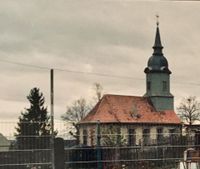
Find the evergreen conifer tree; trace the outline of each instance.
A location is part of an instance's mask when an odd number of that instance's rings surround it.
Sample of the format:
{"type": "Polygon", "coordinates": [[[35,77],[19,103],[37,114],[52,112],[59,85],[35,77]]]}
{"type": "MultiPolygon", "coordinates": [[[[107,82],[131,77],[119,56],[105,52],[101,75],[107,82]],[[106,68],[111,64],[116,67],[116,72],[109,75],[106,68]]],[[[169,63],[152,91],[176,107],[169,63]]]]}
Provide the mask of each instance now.
{"type": "Polygon", "coordinates": [[[31,89],[30,93],[27,97],[28,101],[30,102],[30,106],[29,108],[25,108],[25,112],[21,112],[21,117],[20,115],[18,125],[16,128],[17,134],[16,132],[17,147],[20,149],[30,149],[43,148],[41,149],[48,148],[50,145],[50,134],[51,129],[50,122],[50,118],[48,115],[47,109],[44,105],[45,99],[43,95],[40,91],[39,88],[34,88],[32,89],[31,89]]]}

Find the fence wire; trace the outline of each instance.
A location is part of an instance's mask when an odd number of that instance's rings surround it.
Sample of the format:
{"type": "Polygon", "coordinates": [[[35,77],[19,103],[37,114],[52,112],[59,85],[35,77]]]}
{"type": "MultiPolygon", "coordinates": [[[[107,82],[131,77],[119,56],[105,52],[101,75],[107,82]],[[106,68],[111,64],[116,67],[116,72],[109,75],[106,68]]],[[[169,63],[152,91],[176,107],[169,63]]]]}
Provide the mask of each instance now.
{"type": "Polygon", "coordinates": [[[99,149],[95,146],[87,146],[83,145],[79,147],[73,147],[65,149],[65,162],[66,168],[72,168],[70,169],[77,168],[75,169],[82,168],[88,168],[95,169],[100,164],[102,165],[102,169],[138,169],[144,168],[149,169],[154,169],[158,168],[167,169],[178,168],[179,163],[183,160],[184,151],[190,148],[195,148],[193,149],[199,150],[200,145],[191,144],[191,139],[190,141],[180,142],[173,142],[173,144],[166,144],[166,141],[162,144],[157,145],[157,144],[152,145],[140,146],[132,146],[128,145],[118,146],[108,146],[110,147],[101,146],[99,149]],[[100,151],[101,156],[99,161],[97,155],[97,151],[100,151]]]}
{"type": "Polygon", "coordinates": [[[0,168],[5,169],[47,169],[51,168],[52,165],[51,154],[52,151],[50,143],[51,137],[51,133],[46,133],[41,131],[41,127],[45,124],[44,122],[40,122],[22,123],[21,125],[20,132],[17,132],[16,125],[17,127],[17,123],[11,122],[1,122],[0,125],[1,130],[0,139],[0,168]]]}
{"type": "MultiPolygon", "coordinates": [[[[66,132],[63,132],[63,128],[57,128],[58,133],[56,137],[60,137],[59,132],[65,133],[65,136],[62,140],[64,145],[63,150],[64,154],[58,152],[58,158],[63,158],[64,168],[67,169],[138,169],[179,169],[180,162],[184,162],[184,152],[192,148],[196,153],[192,158],[198,159],[198,164],[200,157],[200,133],[195,131],[189,132],[176,132],[172,134],[159,132],[155,133],[148,133],[144,132],[143,134],[131,132],[126,134],[121,133],[121,134],[103,132],[99,135],[95,133],[83,133],[77,136],[78,140],[70,139],[66,135],[69,130],[66,129],[66,132]],[[100,145],[97,145],[97,139],[101,139],[99,141],[100,145]],[[141,140],[136,140],[138,136],[141,140]]],[[[0,123],[0,169],[48,169],[52,168],[52,158],[51,153],[52,151],[50,142],[51,136],[50,134],[42,135],[26,128],[26,132],[21,135],[8,133],[10,132],[9,126],[14,126],[13,123],[0,123]]],[[[61,124],[57,125],[61,127],[61,124]]],[[[61,169],[60,167],[55,169],[61,169]]]]}

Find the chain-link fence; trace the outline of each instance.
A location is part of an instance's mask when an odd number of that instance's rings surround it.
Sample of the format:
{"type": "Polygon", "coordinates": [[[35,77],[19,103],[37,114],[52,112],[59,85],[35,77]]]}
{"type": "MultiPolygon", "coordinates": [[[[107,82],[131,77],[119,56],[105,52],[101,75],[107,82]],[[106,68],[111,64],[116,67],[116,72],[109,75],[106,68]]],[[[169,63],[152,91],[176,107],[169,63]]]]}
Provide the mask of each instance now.
{"type": "Polygon", "coordinates": [[[25,122],[20,124],[21,126],[19,130],[17,132],[16,123],[12,122],[1,122],[0,125],[1,130],[0,139],[0,168],[5,169],[34,169],[38,168],[43,169],[47,169],[51,168],[52,164],[51,155],[52,150],[51,147],[51,142],[52,136],[50,132],[41,132],[40,129],[45,124],[42,122],[35,122],[27,123],[25,122]]]}
{"type": "MultiPolygon", "coordinates": [[[[107,134],[93,135],[93,137],[86,133],[88,135],[79,135],[79,143],[75,140],[70,139],[63,135],[63,128],[57,128],[58,133],[57,137],[61,136],[59,132],[62,131],[62,137],[63,147],[59,145],[59,149],[55,151],[57,155],[55,159],[62,163],[63,162],[63,168],[55,168],[58,169],[130,169],[177,169],[181,161],[184,162],[184,151],[193,148],[197,153],[192,158],[196,159],[199,163],[199,157],[200,137],[199,133],[194,131],[190,132],[168,134],[166,133],[143,133],[143,136],[139,142],[135,141],[137,136],[134,132],[130,132],[128,135],[114,134],[107,134]],[[113,141],[106,145],[105,139],[110,139],[113,141]],[[158,135],[152,139],[152,134],[158,135]],[[126,140],[122,142],[123,137],[127,138],[126,140]],[[85,141],[82,139],[88,139],[85,141]]],[[[52,161],[51,134],[42,135],[33,132],[35,128],[37,128],[37,123],[31,127],[22,135],[17,134],[15,129],[11,131],[10,127],[15,128],[16,123],[6,122],[0,124],[0,168],[5,169],[48,169],[52,168],[52,161]]],[[[70,132],[66,130],[66,133],[70,132]]]]}
{"type": "MultiPolygon", "coordinates": [[[[69,148],[65,148],[65,167],[71,169],[131,169],[179,169],[181,163],[187,161],[184,161],[184,151],[193,149],[197,153],[192,157],[191,155],[189,162],[192,162],[191,158],[197,160],[195,161],[199,166],[200,155],[199,151],[200,143],[200,136],[198,132],[192,131],[194,132],[176,133],[152,133],[144,134],[138,145],[134,140],[137,136],[136,134],[123,135],[109,134],[95,135],[96,139],[100,138],[99,139],[100,145],[97,145],[94,140],[94,145],[77,145],[69,148]],[[107,146],[106,145],[102,145],[105,138],[108,139],[112,139],[113,142],[107,146]],[[123,137],[129,138],[128,142],[123,143],[119,141],[123,137]],[[157,135],[156,139],[151,139],[151,135],[157,135]],[[168,136],[163,137],[164,134],[168,136]],[[117,138],[114,141],[113,138],[117,138]]],[[[84,143],[91,143],[90,138],[91,140],[91,135],[80,135],[80,137],[83,137],[82,140],[87,138],[87,141],[81,141],[84,143]]]]}

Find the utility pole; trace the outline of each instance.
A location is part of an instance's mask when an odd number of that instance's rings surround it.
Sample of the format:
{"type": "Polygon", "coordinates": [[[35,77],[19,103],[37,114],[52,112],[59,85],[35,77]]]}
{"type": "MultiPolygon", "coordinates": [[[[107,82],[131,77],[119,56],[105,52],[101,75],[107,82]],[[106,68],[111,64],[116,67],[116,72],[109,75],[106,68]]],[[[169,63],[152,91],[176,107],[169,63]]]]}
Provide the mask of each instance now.
{"type": "Polygon", "coordinates": [[[55,158],[54,154],[55,154],[54,150],[55,152],[54,147],[54,71],[52,68],[50,71],[50,96],[51,100],[50,98],[51,102],[51,149],[52,165],[52,169],[55,169],[55,158]]]}
{"type": "Polygon", "coordinates": [[[100,145],[101,147],[100,138],[101,140],[100,131],[100,122],[98,119],[96,129],[97,136],[96,141],[97,139],[97,169],[102,169],[102,164],[101,159],[102,161],[101,156],[101,149],[100,145]]]}

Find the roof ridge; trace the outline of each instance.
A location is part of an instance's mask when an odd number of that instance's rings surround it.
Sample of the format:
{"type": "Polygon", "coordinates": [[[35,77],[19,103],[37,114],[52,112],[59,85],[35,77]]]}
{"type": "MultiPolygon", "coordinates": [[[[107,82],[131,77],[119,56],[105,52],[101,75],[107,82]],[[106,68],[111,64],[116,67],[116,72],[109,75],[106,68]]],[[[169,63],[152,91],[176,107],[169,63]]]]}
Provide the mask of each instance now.
{"type": "MultiPolygon", "coordinates": [[[[105,96],[103,95],[104,96],[100,99],[96,105],[98,105],[96,113],[98,114],[99,108],[99,106],[100,108],[105,96]]],[[[96,106],[95,105],[95,107],[96,107],[96,106]]]]}
{"type": "Polygon", "coordinates": [[[102,101],[105,96],[103,96],[95,105],[87,114],[84,118],[79,121],[79,124],[82,120],[83,122],[88,116],[92,114],[93,115],[99,112],[98,111],[98,110],[100,106],[102,103],[102,101]]]}
{"type": "Polygon", "coordinates": [[[139,96],[127,95],[113,94],[104,94],[103,97],[106,96],[104,97],[109,96],[114,96],[127,97],[132,97],[143,98],[143,96],[139,96]]]}
{"type": "Polygon", "coordinates": [[[147,97],[130,96],[105,94],[89,113],[88,113],[86,117],[79,122],[82,123],[93,123],[97,121],[98,119],[102,123],[128,123],[126,122],[133,123],[154,123],[173,124],[180,124],[180,120],[176,114],[174,110],[168,110],[161,112],[162,111],[157,112],[151,103],[149,98],[147,97]],[[132,103],[136,104],[138,112],[142,117],[137,119],[132,118],[130,113],[126,113],[132,111],[131,106],[134,104],[132,103]]]}

